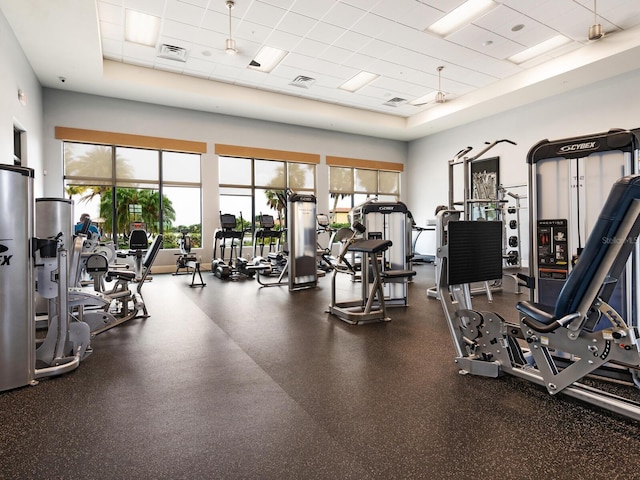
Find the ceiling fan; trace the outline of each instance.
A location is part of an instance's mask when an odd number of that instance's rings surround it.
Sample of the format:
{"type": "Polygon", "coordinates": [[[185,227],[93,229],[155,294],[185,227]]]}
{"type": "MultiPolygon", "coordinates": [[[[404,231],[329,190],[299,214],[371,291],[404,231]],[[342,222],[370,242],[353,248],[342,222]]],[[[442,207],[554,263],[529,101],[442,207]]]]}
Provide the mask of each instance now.
{"type": "Polygon", "coordinates": [[[588,40],[598,40],[602,38],[605,34],[602,24],[597,23],[597,0],[594,0],[594,24],[589,27],[588,36],[588,40]]]}
{"type": "Polygon", "coordinates": [[[226,0],[226,4],[229,14],[229,38],[226,39],[225,46],[225,52],[232,55],[238,53],[238,51],[235,40],[232,37],[232,33],[231,29],[232,23],[232,19],[231,10],[234,8],[235,4],[234,0],[226,0]]]}
{"type": "Polygon", "coordinates": [[[446,67],[442,66],[437,66],[438,78],[438,91],[429,94],[419,98],[409,103],[414,106],[419,107],[434,103],[445,103],[445,94],[441,88],[441,71],[446,67]]]}
{"type": "Polygon", "coordinates": [[[435,97],[435,102],[438,103],[445,103],[445,95],[442,90],[441,87],[441,72],[444,68],[444,66],[439,66],[438,68],[437,66],[438,76],[438,91],[435,97]]]}

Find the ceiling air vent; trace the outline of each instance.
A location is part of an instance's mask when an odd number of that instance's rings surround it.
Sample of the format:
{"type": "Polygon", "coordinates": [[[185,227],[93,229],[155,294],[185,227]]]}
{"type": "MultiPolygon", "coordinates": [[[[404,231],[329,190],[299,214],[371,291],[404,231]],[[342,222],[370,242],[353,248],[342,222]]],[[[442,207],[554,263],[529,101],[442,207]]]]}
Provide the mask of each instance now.
{"type": "Polygon", "coordinates": [[[309,77],[301,75],[299,75],[290,82],[289,85],[307,89],[309,88],[315,83],[316,79],[309,77]]]}
{"type": "Polygon", "coordinates": [[[384,105],[389,106],[396,107],[406,102],[407,100],[403,98],[397,97],[393,97],[385,102],[384,105]]]}
{"type": "Polygon", "coordinates": [[[188,52],[185,48],[176,46],[165,44],[160,44],[157,57],[167,59],[183,62],[187,62],[188,52]]]}

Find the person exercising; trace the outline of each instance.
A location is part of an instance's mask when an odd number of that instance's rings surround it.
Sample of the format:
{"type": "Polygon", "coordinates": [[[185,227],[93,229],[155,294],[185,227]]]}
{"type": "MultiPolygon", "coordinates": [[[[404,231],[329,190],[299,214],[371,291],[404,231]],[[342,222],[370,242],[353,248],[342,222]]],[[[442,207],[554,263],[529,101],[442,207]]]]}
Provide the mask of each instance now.
{"type": "MultiPolygon", "coordinates": [[[[79,222],[75,225],[74,229],[74,233],[77,234],[81,231],[86,220],[90,218],[90,214],[86,213],[81,214],[79,222]]],[[[95,225],[91,223],[89,227],[89,232],[91,236],[95,235],[99,238],[100,234],[99,229],[95,225]]]]}

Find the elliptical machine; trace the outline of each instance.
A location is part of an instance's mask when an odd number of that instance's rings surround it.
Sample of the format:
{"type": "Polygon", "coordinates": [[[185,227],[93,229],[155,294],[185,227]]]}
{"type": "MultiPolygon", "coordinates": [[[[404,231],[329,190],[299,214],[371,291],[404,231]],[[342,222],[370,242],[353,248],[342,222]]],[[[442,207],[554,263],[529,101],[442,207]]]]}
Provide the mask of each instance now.
{"type": "Polygon", "coordinates": [[[211,269],[215,276],[221,279],[227,279],[254,278],[255,274],[262,268],[249,263],[246,259],[242,257],[243,240],[246,232],[243,227],[243,220],[241,211],[240,213],[240,226],[238,230],[236,223],[236,216],[232,214],[223,214],[220,211],[220,228],[215,231],[214,236],[214,249],[211,269]],[[225,251],[228,249],[229,254],[225,259],[225,251]]]}

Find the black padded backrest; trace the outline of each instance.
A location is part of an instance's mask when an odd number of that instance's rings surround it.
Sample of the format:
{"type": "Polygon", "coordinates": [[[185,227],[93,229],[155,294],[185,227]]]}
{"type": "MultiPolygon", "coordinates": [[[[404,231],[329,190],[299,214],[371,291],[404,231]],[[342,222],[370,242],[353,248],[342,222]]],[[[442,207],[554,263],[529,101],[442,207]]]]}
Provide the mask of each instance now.
{"type": "MultiPolygon", "coordinates": [[[[615,245],[622,244],[622,248],[618,255],[618,259],[627,259],[634,247],[640,227],[640,222],[636,219],[632,230],[628,237],[620,238],[618,230],[633,201],[640,198],[640,175],[631,175],[622,178],[614,184],[582,252],[578,262],[570,274],[557,299],[554,311],[554,318],[560,318],[568,314],[576,312],[589,286],[599,269],[607,251],[615,245]]],[[[623,268],[619,268],[617,272],[610,272],[611,275],[620,275],[623,268]]],[[[620,266],[625,262],[615,261],[620,266]]]]}
{"type": "Polygon", "coordinates": [[[159,233],[154,239],[150,247],[143,260],[143,266],[148,269],[152,265],[159,250],[162,245],[163,235],[159,233]]]}
{"type": "Polygon", "coordinates": [[[147,249],[149,245],[148,242],[147,231],[140,229],[138,230],[132,230],[130,234],[129,243],[129,250],[142,250],[147,249]]]}

